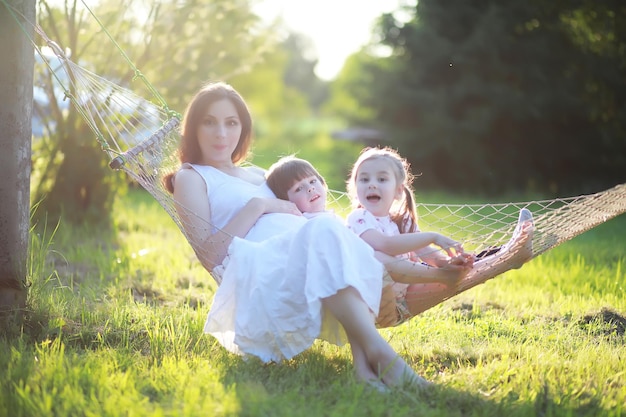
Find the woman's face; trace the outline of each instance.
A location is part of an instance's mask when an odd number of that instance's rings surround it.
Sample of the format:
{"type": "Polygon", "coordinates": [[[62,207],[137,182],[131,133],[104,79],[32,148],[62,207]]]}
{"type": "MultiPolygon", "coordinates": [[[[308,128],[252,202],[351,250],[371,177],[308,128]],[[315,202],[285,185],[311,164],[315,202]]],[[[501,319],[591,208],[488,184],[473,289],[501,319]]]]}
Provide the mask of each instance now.
{"type": "Polygon", "coordinates": [[[222,99],[211,104],[207,109],[197,129],[197,135],[199,146],[201,150],[203,163],[214,166],[232,165],[232,161],[231,157],[241,137],[242,127],[240,119],[235,106],[229,99],[222,99]]]}

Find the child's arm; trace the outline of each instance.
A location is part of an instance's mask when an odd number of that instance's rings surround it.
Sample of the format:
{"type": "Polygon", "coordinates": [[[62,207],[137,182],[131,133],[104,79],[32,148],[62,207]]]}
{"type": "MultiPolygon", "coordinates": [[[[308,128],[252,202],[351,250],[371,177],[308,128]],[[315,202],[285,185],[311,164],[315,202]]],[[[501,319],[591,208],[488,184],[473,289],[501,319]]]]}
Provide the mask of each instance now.
{"type": "Polygon", "coordinates": [[[411,253],[411,260],[418,262],[423,262],[431,266],[437,267],[441,267],[446,265],[451,258],[443,253],[437,248],[433,244],[426,247],[418,250],[411,253]]]}
{"type": "Polygon", "coordinates": [[[441,234],[433,232],[422,232],[406,233],[392,236],[388,236],[375,229],[368,229],[359,235],[364,240],[377,251],[383,252],[389,255],[394,256],[403,254],[414,251],[418,251],[432,244],[441,247],[451,258],[459,253],[463,253],[462,245],[458,242],[441,234]]]}

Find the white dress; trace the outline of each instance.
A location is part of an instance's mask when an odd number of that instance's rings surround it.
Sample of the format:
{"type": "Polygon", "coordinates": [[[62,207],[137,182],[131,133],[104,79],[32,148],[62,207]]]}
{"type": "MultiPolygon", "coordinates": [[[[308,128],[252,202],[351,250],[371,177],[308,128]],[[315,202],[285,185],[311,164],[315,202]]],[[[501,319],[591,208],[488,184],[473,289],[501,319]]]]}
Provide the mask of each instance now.
{"type": "MultiPolygon", "coordinates": [[[[221,344],[231,352],[256,356],[265,362],[289,359],[311,346],[317,337],[339,345],[348,341],[343,329],[334,316],[323,308],[321,300],[347,287],[355,287],[372,312],[372,319],[378,312],[382,287],[383,265],[373,257],[373,249],[349,230],[340,220],[333,216],[321,216],[308,220],[300,216],[278,213],[262,215],[244,239],[235,237],[229,247],[227,257],[219,268],[222,280],[217,290],[203,330],[218,339],[221,344]]],[[[258,186],[228,175],[212,167],[191,165],[206,181],[213,224],[220,229],[253,197],[275,197],[265,183],[258,186]]]]}

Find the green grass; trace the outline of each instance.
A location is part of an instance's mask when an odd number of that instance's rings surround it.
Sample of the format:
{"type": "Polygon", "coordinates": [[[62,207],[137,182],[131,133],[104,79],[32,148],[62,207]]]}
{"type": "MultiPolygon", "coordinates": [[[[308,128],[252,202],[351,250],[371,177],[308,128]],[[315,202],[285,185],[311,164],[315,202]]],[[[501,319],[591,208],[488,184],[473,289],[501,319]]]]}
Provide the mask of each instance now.
{"type": "Polygon", "coordinates": [[[201,330],[216,286],[209,275],[198,265],[188,244],[167,215],[144,192],[132,191],[115,205],[115,233],[102,235],[98,230],[66,228],[63,224],[39,236],[33,234],[32,282],[29,305],[30,311],[21,327],[13,327],[0,340],[0,416],[492,416],[623,416],[626,411],[626,355],[623,317],[626,313],[624,236],[626,232],[626,219],[623,215],[531,261],[521,269],[510,272],[462,294],[396,328],[381,331],[387,339],[418,372],[436,383],[435,389],[420,394],[399,388],[387,393],[378,393],[353,380],[349,348],[318,342],[306,352],[281,364],[265,364],[231,355],[201,330]]]}

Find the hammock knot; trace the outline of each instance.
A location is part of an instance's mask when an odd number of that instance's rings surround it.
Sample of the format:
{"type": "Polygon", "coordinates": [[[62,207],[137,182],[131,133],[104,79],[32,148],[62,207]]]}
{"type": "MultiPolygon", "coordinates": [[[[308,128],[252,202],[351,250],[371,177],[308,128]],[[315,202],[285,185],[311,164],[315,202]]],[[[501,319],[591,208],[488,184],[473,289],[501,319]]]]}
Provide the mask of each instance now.
{"type": "Polygon", "coordinates": [[[55,42],[49,39],[46,40],[48,41],[46,41],[48,45],[52,50],[54,54],[62,60],[67,60],[67,57],[65,53],[61,47],[55,42]]]}
{"type": "Polygon", "coordinates": [[[158,145],[167,137],[167,135],[178,127],[180,123],[180,119],[176,117],[172,117],[160,128],[149,137],[135,146],[111,160],[109,164],[110,168],[117,170],[121,168],[125,164],[127,160],[135,157],[146,150],[158,145]]]}
{"type": "Polygon", "coordinates": [[[134,73],[133,81],[137,80],[135,79],[140,79],[145,82],[147,82],[147,80],[143,74],[142,72],[135,68],[134,73]]]}

